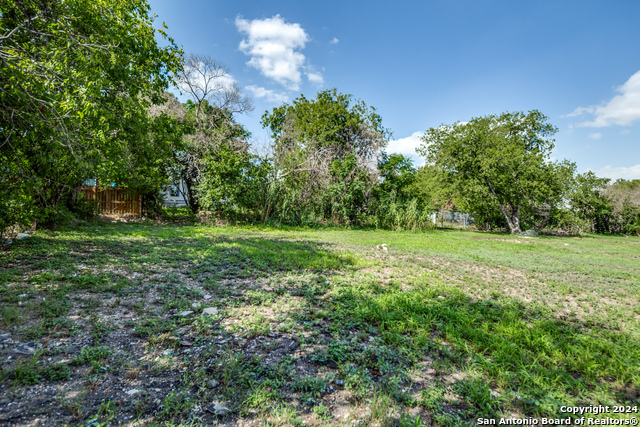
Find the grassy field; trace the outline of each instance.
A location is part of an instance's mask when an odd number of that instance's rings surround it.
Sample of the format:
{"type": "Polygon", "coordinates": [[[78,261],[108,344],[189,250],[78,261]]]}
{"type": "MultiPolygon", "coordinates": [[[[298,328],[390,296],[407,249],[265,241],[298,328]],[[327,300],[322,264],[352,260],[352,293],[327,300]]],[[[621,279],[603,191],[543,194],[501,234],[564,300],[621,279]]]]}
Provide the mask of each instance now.
{"type": "Polygon", "coordinates": [[[441,230],[419,233],[330,229],[312,230],[136,224],[94,224],[63,232],[40,231],[0,252],[0,424],[31,425],[284,425],[359,425],[366,426],[475,425],[478,418],[569,417],[560,407],[608,405],[611,412],[588,417],[638,418],[637,412],[615,413],[613,406],[626,405],[635,410],[640,392],[640,238],[603,236],[520,238],[504,234],[441,230]]]}

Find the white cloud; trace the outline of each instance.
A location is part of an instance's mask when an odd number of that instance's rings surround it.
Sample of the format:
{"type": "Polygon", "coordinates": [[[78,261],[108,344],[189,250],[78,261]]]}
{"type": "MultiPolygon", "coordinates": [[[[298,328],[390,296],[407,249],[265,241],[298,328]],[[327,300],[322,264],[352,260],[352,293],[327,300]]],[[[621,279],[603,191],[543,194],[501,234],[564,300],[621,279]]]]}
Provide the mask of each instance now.
{"type": "Polygon", "coordinates": [[[595,171],[594,172],[597,176],[602,177],[611,178],[612,180],[621,179],[631,180],[634,179],[640,179],[640,164],[636,164],[628,167],[613,167],[609,165],[595,171]]]}
{"type": "Polygon", "coordinates": [[[246,87],[246,89],[252,93],[254,97],[259,98],[265,98],[269,102],[278,104],[288,102],[289,98],[286,93],[276,91],[252,85],[246,87]]]}
{"type": "Polygon", "coordinates": [[[606,127],[614,125],[630,125],[636,121],[640,120],[640,70],[633,75],[621,86],[615,90],[621,94],[615,96],[610,100],[604,104],[599,106],[579,107],[571,113],[564,117],[573,117],[585,114],[594,114],[593,120],[579,123],[578,126],[585,127],[606,127]]]}
{"type": "Polygon", "coordinates": [[[416,148],[424,142],[420,138],[423,134],[423,132],[414,132],[411,136],[395,140],[389,141],[386,151],[391,154],[392,153],[397,153],[406,155],[410,155],[417,156],[416,148]]]}
{"type": "Polygon", "coordinates": [[[588,134],[588,138],[595,139],[601,139],[602,137],[602,133],[598,132],[596,133],[590,133],[588,134]]]}
{"type": "Polygon", "coordinates": [[[324,81],[322,74],[313,71],[309,71],[308,73],[307,71],[307,77],[310,82],[321,85],[325,82],[324,81]]]}
{"type": "Polygon", "coordinates": [[[621,131],[620,132],[621,135],[626,135],[630,133],[630,130],[626,129],[621,131]]]}
{"type": "Polygon", "coordinates": [[[339,43],[339,39],[335,37],[329,42],[332,44],[337,44],[339,43]]]}
{"type": "Polygon", "coordinates": [[[279,83],[290,90],[298,90],[301,82],[302,70],[312,82],[317,82],[322,76],[314,70],[305,70],[306,57],[300,52],[309,40],[309,36],[298,23],[287,23],[279,14],[271,18],[257,19],[249,21],[238,16],[235,21],[237,29],[246,36],[239,44],[239,49],[252,58],[246,64],[257,69],[265,76],[279,83]]]}
{"type": "Polygon", "coordinates": [[[581,115],[585,113],[590,113],[590,114],[594,113],[595,109],[595,107],[578,107],[571,113],[562,116],[560,116],[564,118],[567,117],[575,117],[581,115]]]}

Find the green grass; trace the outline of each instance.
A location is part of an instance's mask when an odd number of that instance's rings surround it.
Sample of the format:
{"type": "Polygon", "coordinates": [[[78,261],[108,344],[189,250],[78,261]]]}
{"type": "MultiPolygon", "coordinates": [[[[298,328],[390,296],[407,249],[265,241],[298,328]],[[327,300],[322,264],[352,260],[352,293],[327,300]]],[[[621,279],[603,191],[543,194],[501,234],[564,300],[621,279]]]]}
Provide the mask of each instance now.
{"type": "MultiPolygon", "coordinates": [[[[170,377],[175,390],[166,393],[159,404],[150,398],[138,399],[134,417],[151,417],[152,422],[193,423],[193,410],[213,400],[227,403],[233,419],[259,417],[268,425],[297,425],[307,416],[324,425],[346,425],[359,418],[361,425],[451,425],[471,423],[478,417],[563,417],[560,406],[637,405],[640,389],[640,238],[603,236],[520,238],[503,234],[440,230],[419,233],[329,229],[276,229],[265,227],[211,227],[188,225],[104,224],[86,226],[67,232],[40,232],[0,253],[0,326],[17,336],[38,340],[64,340],[83,333],[93,344],[71,358],[23,359],[3,369],[3,380],[15,387],[72,379],[79,375],[103,376],[83,384],[141,371],[160,379],[170,377]],[[113,341],[119,328],[131,338],[144,340],[144,357],[127,359],[113,341]],[[346,396],[351,418],[339,420],[331,401],[346,396]],[[216,306],[219,316],[200,316],[199,309],[216,306]],[[206,350],[184,353],[184,342],[206,350]],[[118,313],[135,313],[119,325],[118,313]],[[186,309],[197,312],[189,317],[175,316],[186,309]],[[212,390],[207,385],[212,378],[221,384],[212,390]],[[375,247],[386,243],[388,252],[375,247]]],[[[109,418],[133,409],[109,409],[109,418]]]]}

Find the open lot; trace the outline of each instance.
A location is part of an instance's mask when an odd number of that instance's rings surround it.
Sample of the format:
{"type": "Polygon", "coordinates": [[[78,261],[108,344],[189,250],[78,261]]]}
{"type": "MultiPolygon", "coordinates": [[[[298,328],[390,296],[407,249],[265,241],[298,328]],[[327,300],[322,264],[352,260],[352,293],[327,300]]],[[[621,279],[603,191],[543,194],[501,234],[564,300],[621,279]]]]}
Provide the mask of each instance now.
{"type": "MultiPolygon", "coordinates": [[[[328,229],[314,230],[136,224],[98,224],[63,232],[40,231],[0,252],[0,424],[13,425],[284,425],[397,425],[404,426],[474,424],[478,417],[567,417],[560,406],[637,405],[640,392],[640,238],[602,236],[521,238],[503,234],[440,230],[419,233],[328,229]]],[[[595,417],[624,418],[640,414],[609,412],[595,417]]]]}

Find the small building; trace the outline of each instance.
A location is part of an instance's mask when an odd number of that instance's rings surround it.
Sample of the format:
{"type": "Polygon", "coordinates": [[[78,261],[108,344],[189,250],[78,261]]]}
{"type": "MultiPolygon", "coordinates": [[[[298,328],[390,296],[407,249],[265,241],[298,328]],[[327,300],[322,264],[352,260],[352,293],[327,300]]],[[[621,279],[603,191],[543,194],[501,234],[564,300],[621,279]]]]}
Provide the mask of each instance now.
{"type": "Polygon", "coordinates": [[[182,180],[177,184],[172,184],[165,187],[161,193],[164,200],[163,205],[169,207],[178,207],[187,206],[187,203],[185,201],[185,196],[187,191],[186,186],[182,180]]]}

